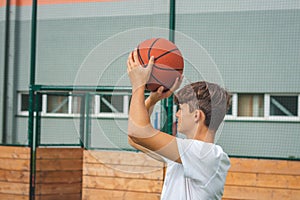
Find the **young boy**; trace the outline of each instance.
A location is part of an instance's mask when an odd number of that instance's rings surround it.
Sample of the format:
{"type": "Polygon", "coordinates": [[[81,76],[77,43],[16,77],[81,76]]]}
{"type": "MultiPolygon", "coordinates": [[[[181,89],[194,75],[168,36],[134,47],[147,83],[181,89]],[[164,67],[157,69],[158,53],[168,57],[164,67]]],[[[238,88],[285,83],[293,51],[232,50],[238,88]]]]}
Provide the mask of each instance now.
{"type": "Polygon", "coordinates": [[[174,97],[175,102],[179,107],[176,116],[178,120],[178,125],[177,130],[185,135],[186,139],[177,138],[153,128],[150,121],[151,110],[156,103],[162,99],[170,96],[172,92],[176,90],[182,81],[182,77],[176,80],[172,88],[167,92],[163,93],[163,85],[156,92],[152,92],[149,97],[145,100],[144,95],[145,85],[150,76],[154,60],[152,56],[147,67],[143,68],[139,63],[136,50],[135,50],[132,57],[130,53],[127,62],[127,70],[132,86],[132,97],[130,107],[128,125],[128,139],[130,144],[137,149],[142,151],[157,159],[167,163],[167,169],[161,199],[166,200],[200,200],[221,199],[222,197],[227,172],[230,166],[230,162],[227,155],[220,146],[214,144],[214,140],[217,129],[223,120],[229,105],[229,94],[222,88],[216,84],[205,82],[198,82],[190,84],[182,88],[174,97]]]}

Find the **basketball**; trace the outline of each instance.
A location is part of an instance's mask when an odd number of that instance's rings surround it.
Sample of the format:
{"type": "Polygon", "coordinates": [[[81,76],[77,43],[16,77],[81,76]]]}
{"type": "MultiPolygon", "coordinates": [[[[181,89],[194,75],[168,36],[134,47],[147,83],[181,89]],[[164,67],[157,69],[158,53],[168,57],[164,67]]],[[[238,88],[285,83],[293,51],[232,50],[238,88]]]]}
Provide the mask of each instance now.
{"type": "Polygon", "coordinates": [[[164,86],[164,92],[170,89],[174,83],[177,77],[179,77],[182,75],[184,67],[184,63],[182,55],[180,51],[175,44],[168,40],[163,38],[154,38],[143,41],[137,47],[137,53],[139,61],[142,66],[146,67],[152,55],[154,58],[154,63],[151,75],[146,85],[146,89],[152,91],[156,91],[160,86],[164,86]]]}

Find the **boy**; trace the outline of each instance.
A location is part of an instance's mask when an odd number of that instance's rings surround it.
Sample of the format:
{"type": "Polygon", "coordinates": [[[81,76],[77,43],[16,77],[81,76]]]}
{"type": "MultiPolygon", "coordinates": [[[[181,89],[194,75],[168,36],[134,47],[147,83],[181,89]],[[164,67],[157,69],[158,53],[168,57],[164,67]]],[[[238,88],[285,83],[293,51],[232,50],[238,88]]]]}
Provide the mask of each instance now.
{"type": "Polygon", "coordinates": [[[190,84],[181,89],[174,97],[175,102],[179,107],[176,116],[178,120],[178,125],[177,130],[185,135],[186,139],[177,138],[171,135],[162,132],[153,128],[150,121],[151,108],[161,99],[169,97],[173,91],[177,89],[182,81],[182,77],[177,79],[171,89],[167,92],[163,93],[163,85],[156,92],[152,92],[145,101],[144,96],[145,85],[150,76],[154,60],[152,56],[147,67],[143,68],[139,63],[136,50],[135,50],[132,57],[130,53],[127,62],[127,69],[132,87],[132,97],[130,107],[128,125],[128,136],[129,142],[133,147],[146,153],[156,159],[163,161],[167,163],[167,171],[162,192],[161,199],[166,200],[196,200],[221,199],[222,197],[227,172],[230,166],[230,162],[227,155],[220,146],[214,144],[214,140],[217,129],[223,120],[229,105],[229,94],[222,88],[216,84],[205,82],[198,82],[190,84]]]}

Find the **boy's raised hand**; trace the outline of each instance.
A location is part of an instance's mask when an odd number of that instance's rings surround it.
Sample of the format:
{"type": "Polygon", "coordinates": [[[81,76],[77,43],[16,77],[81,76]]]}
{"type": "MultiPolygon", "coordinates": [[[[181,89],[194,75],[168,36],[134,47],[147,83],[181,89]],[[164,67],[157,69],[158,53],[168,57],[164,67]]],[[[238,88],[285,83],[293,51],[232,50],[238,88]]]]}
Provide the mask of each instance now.
{"type": "Polygon", "coordinates": [[[137,50],[135,49],[132,57],[132,53],[129,54],[127,61],[127,70],[133,90],[134,90],[140,87],[145,87],[145,85],[149,79],[151,74],[152,69],[154,62],[154,57],[152,56],[149,61],[148,65],[145,67],[141,66],[140,62],[139,62],[137,54],[137,50]]]}

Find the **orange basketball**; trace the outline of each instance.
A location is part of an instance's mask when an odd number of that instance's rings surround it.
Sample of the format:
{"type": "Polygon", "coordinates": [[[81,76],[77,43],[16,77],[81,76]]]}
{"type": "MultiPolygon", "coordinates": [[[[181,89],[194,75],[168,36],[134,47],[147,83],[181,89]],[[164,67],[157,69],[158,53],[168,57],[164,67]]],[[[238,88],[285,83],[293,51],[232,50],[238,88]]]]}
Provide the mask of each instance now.
{"type": "Polygon", "coordinates": [[[184,63],[182,55],[180,51],[175,44],[168,40],[163,38],[153,38],[144,41],[140,43],[137,47],[137,53],[139,61],[142,66],[146,67],[151,56],[154,56],[154,63],[151,75],[149,80],[146,85],[146,89],[152,91],[156,91],[160,86],[164,86],[164,92],[170,89],[174,83],[177,77],[179,77],[182,75],[184,67],[184,63]]]}

